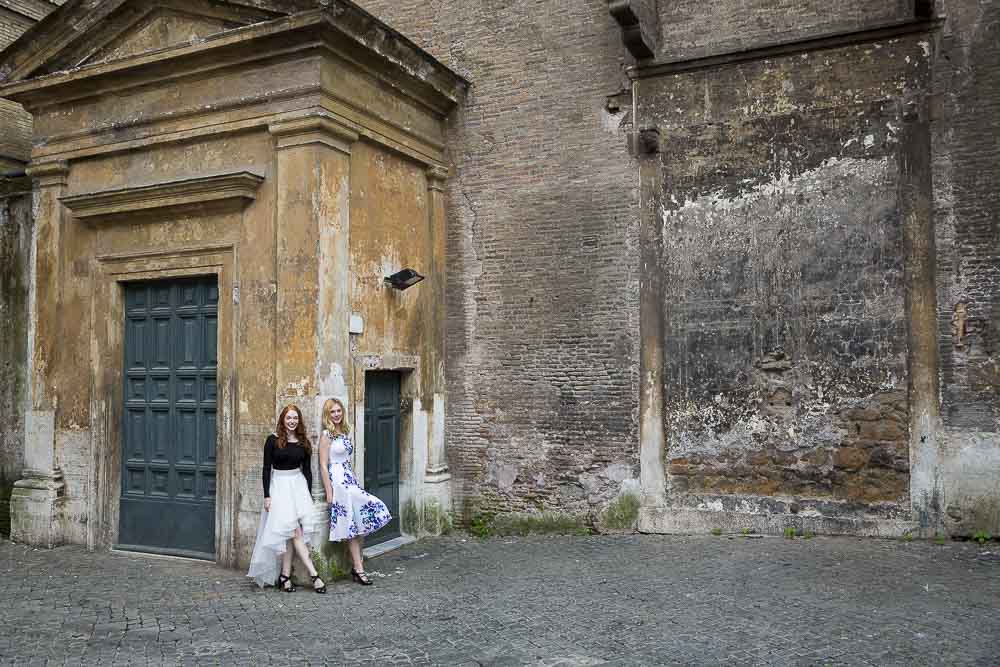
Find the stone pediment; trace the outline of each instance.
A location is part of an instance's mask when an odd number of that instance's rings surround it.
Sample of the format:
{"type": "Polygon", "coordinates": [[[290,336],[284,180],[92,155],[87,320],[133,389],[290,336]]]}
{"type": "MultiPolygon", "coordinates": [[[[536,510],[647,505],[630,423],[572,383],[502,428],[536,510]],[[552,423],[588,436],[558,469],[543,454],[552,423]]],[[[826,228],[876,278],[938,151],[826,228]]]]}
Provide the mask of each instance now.
{"type": "Polygon", "coordinates": [[[84,60],[77,64],[80,66],[108,62],[185,43],[190,43],[200,41],[211,35],[230,29],[239,27],[245,24],[218,17],[193,14],[189,14],[171,7],[154,7],[115,37],[84,60]]]}
{"type": "MultiPolygon", "coordinates": [[[[296,52],[339,58],[342,63],[364,63],[364,76],[381,79],[383,90],[392,89],[443,116],[449,112],[469,88],[467,82],[403,36],[349,0],[71,0],[37,24],[0,54],[0,96],[20,103],[31,113],[70,101],[99,98],[113,92],[160,86],[162,82],[195,74],[199,77],[269,58],[269,54],[288,59],[296,52]]],[[[318,62],[310,72],[316,87],[325,86],[318,62]]],[[[233,106],[231,95],[218,103],[233,106]]]]}
{"type": "Polygon", "coordinates": [[[220,32],[269,20],[321,6],[321,0],[70,0],[30,29],[0,54],[0,83],[7,83],[96,64],[115,61],[188,43],[195,43],[220,32]]]}
{"type": "Polygon", "coordinates": [[[367,72],[441,114],[447,113],[467,91],[468,83],[406,38],[349,0],[69,0],[43,19],[0,54],[0,96],[18,102],[32,112],[40,107],[138,86],[158,85],[166,74],[170,77],[239,65],[270,53],[288,54],[297,49],[333,50],[349,62],[365,62],[367,72]]]}

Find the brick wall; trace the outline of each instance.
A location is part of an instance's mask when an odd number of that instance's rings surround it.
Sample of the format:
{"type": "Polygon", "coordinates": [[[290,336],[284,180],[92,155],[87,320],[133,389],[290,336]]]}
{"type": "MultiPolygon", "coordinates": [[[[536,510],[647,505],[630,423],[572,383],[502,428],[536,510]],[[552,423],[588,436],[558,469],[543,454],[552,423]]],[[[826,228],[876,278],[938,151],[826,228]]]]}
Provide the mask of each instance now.
{"type": "MultiPolygon", "coordinates": [[[[0,99],[0,173],[16,170],[27,160],[30,152],[31,118],[19,105],[0,99]]],[[[64,0],[49,2],[42,0],[0,0],[0,51],[6,48],[30,27],[58,5],[62,4],[64,0]]]]}
{"type": "Polygon", "coordinates": [[[914,0],[842,0],[838,2],[822,0],[732,0],[709,2],[702,0],[658,0],[661,35],[659,60],[685,59],[735,51],[861,29],[898,21],[913,16],[914,0]]]}
{"type": "Polygon", "coordinates": [[[622,73],[625,52],[605,0],[558,3],[445,0],[441,2],[368,0],[359,3],[473,82],[470,96],[450,129],[455,173],[449,185],[448,447],[459,513],[557,508],[591,517],[637,473],[638,315],[637,289],[637,172],[626,151],[622,114],[605,111],[606,97],[629,85],[622,73]]]}
{"type": "MultiPolygon", "coordinates": [[[[679,262],[666,265],[668,391],[670,428],[687,434],[667,470],[678,491],[811,497],[906,506],[909,427],[898,163],[901,149],[894,136],[901,96],[924,88],[933,54],[927,44],[883,44],[874,56],[863,47],[822,53],[786,71],[768,60],[756,72],[738,68],[684,78],[659,101],[662,110],[692,117],[671,127],[664,142],[667,179],[680,207],[715,196],[725,207],[707,208],[664,232],[679,262]],[[743,407],[768,425],[727,451],[743,407]]],[[[636,180],[614,115],[599,111],[603,96],[625,86],[618,69],[624,60],[604,3],[584,3],[571,11],[556,3],[515,3],[503,9],[483,3],[370,2],[363,5],[474,82],[470,98],[451,129],[456,173],[450,192],[449,443],[461,501],[480,510],[557,507],[590,512],[609,497],[611,486],[591,473],[621,462],[635,475],[637,330],[636,180]],[[557,286],[560,267],[584,263],[595,283],[557,286]],[[606,403],[600,421],[589,417],[597,399],[606,403]]],[[[982,185],[995,170],[995,152],[979,138],[996,136],[997,100],[995,10],[989,3],[938,3],[949,17],[933,85],[943,114],[934,129],[941,333],[950,336],[958,292],[963,298],[965,348],[942,342],[945,419],[957,427],[997,430],[996,348],[990,344],[997,323],[996,190],[982,185]]],[[[660,1],[660,61],[694,58],[882,26],[914,17],[915,2],[716,2],[660,1]]]]}
{"type": "Polygon", "coordinates": [[[939,497],[929,501],[954,532],[1000,531],[1000,214],[1000,106],[1000,3],[941,0],[938,11],[948,17],[935,45],[937,52],[934,83],[936,104],[932,118],[933,175],[937,262],[938,333],[941,370],[941,408],[945,431],[936,472],[943,481],[939,497]]]}
{"type": "Polygon", "coordinates": [[[1000,230],[1000,190],[995,186],[1000,179],[1000,7],[993,3],[968,3],[946,2],[949,23],[941,39],[935,84],[940,93],[935,125],[935,174],[937,213],[943,416],[947,425],[996,432],[1000,429],[1000,230]]]}

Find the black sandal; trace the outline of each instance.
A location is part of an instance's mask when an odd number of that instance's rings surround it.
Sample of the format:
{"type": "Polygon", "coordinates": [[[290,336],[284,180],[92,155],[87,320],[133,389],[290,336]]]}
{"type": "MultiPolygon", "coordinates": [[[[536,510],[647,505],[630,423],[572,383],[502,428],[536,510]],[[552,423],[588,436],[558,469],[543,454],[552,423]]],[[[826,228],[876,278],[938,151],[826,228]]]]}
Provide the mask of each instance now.
{"type": "Polygon", "coordinates": [[[317,588],[315,585],[316,580],[320,579],[320,575],[310,575],[314,587],[314,591],[319,594],[324,594],[328,591],[325,582],[323,586],[317,588]]]}
{"type": "Polygon", "coordinates": [[[365,586],[369,586],[373,584],[364,571],[357,571],[352,567],[351,573],[353,580],[365,586]]]}
{"type": "Polygon", "coordinates": [[[278,576],[278,584],[279,590],[289,593],[295,592],[296,588],[290,577],[282,574],[278,576]]]}

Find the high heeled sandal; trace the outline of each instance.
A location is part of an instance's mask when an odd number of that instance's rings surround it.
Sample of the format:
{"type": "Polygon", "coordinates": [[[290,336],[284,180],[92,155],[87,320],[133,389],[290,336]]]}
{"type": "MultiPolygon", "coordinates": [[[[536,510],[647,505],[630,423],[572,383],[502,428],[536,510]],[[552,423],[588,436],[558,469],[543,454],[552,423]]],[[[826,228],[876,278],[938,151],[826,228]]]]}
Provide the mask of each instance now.
{"type": "Polygon", "coordinates": [[[369,586],[373,584],[364,571],[356,571],[353,567],[351,570],[351,575],[353,580],[365,586],[369,586]]]}
{"type": "Polygon", "coordinates": [[[295,592],[296,588],[290,577],[282,574],[278,578],[278,586],[279,590],[289,593],[295,592]]]}
{"type": "Polygon", "coordinates": [[[327,591],[327,587],[325,583],[320,587],[316,587],[315,584],[316,580],[321,578],[318,574],[316,575],[310,575],[311,580],[312,580],[315,593],[321,594],[325,594],[327,591]]]}

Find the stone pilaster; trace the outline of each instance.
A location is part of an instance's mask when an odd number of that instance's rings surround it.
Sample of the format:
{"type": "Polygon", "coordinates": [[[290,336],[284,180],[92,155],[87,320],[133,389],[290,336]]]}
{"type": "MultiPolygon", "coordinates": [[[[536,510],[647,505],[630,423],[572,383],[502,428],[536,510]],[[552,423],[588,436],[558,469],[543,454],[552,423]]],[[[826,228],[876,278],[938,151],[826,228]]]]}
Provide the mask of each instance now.
{"type": "MultiPolygon", "coordinates": [[[[351,147],[360,137],[351,127],[331,116],[320,114],[311,117],[273,124],[268,128],[274,137],[277,154],[277,344],[281,349],[277,355],[276,379],[278,408],[288,403],[298,403],[310,433],[318,434],[321,403],[331,396],[343,400],[352,422],[350,400],[352,387],[349,326],[350,314],[349,274],[350,266],[350,191],[351,147]]],[[[313,491],[321,531],[316,547],[325,546],[328,528],[327,508],[316,454],[313,491]]],[[[326,557],[341,558],[340,553],[326,553],[326,557]]]]}
{"type": "Polygon", "coordinates": [[[930,122],[926,100],[919,98],[904,104],[900,114],[901,123],[899,161],[899,203],[903,227],[908,335],[908,383],[910,414],[910,495],[915,519],[924,533],[929,535],[940,528],[945,504],[941,466],[941,420],[939,386],[939,356],[937,340],[936,259],[931,174],[930,122]]]}
{"type": "Polygon", "coordinates": [[[27,172],[36,182],[34,206],[35,223],[32,245],[28,343],[28,409],[25,414],[24,447],[25,469],[20,480],[15,483],[11,498],[11,536],[14,541],[52,548],[61,542],[60,511],[65,499],[62,475],[56,464],[56,426],[57,388],[53,383],[54,369],[58,368],[61,286],[63,269],[60,249],[65,219],[64,209],[59,200],[65,190],[69,169],[68,164],[62,161],[28,166],[27,172]]]}
{"type": "Polygon", "coordinates": [[[666,435],[664,427],[664,307],[662,279],[663,246],[660,207],[663,186],[659,150],[659,132],[654,128],[642,130],[632,137],[632,151],[638,160],[641,186],[640,203],[640,226],[641,266],[639,295],[640,315],[640,466],[640,478],[642,501],[639,520],[641,529],[649,507],[661,505],[665,502],[666,484],[664,466],[666,435]]]}
{"type": "Polygon", "coordinates": [[[445,415],[446,403],[445,380],[446,313],[446,221],[444,197],[448,169],[438,165],[432,165],[427,169],[428,211],[428,237],[432,261],[429,267],[429,281],[433,296],[433,329],[435,333],[436,347],[429,352],[427,361],[430,367],[427,375],[432,387],[432,401],[428,416],[427,461],[424,480],[423,525],[429,532],[438,533],[443,529],[442,523],[451,509],[450,481],[451,477],[447,461],[445,442],[445,415]]]}
{"type": "Polygon", "coordinates": [[[444,439],[445,379],[446,302],[446,234],[444,194],[448,170],[439,166],[432,166],[427,171],[429,223],[429,236],[431,247],[430,285],[433,295],[433,313],[435,337],[438,342],[437,348],[431,356],[433,395],[432,415],[430,424],[429,445],[426,474],[428,483],[440,483],[449,478],[444,439]]]}

